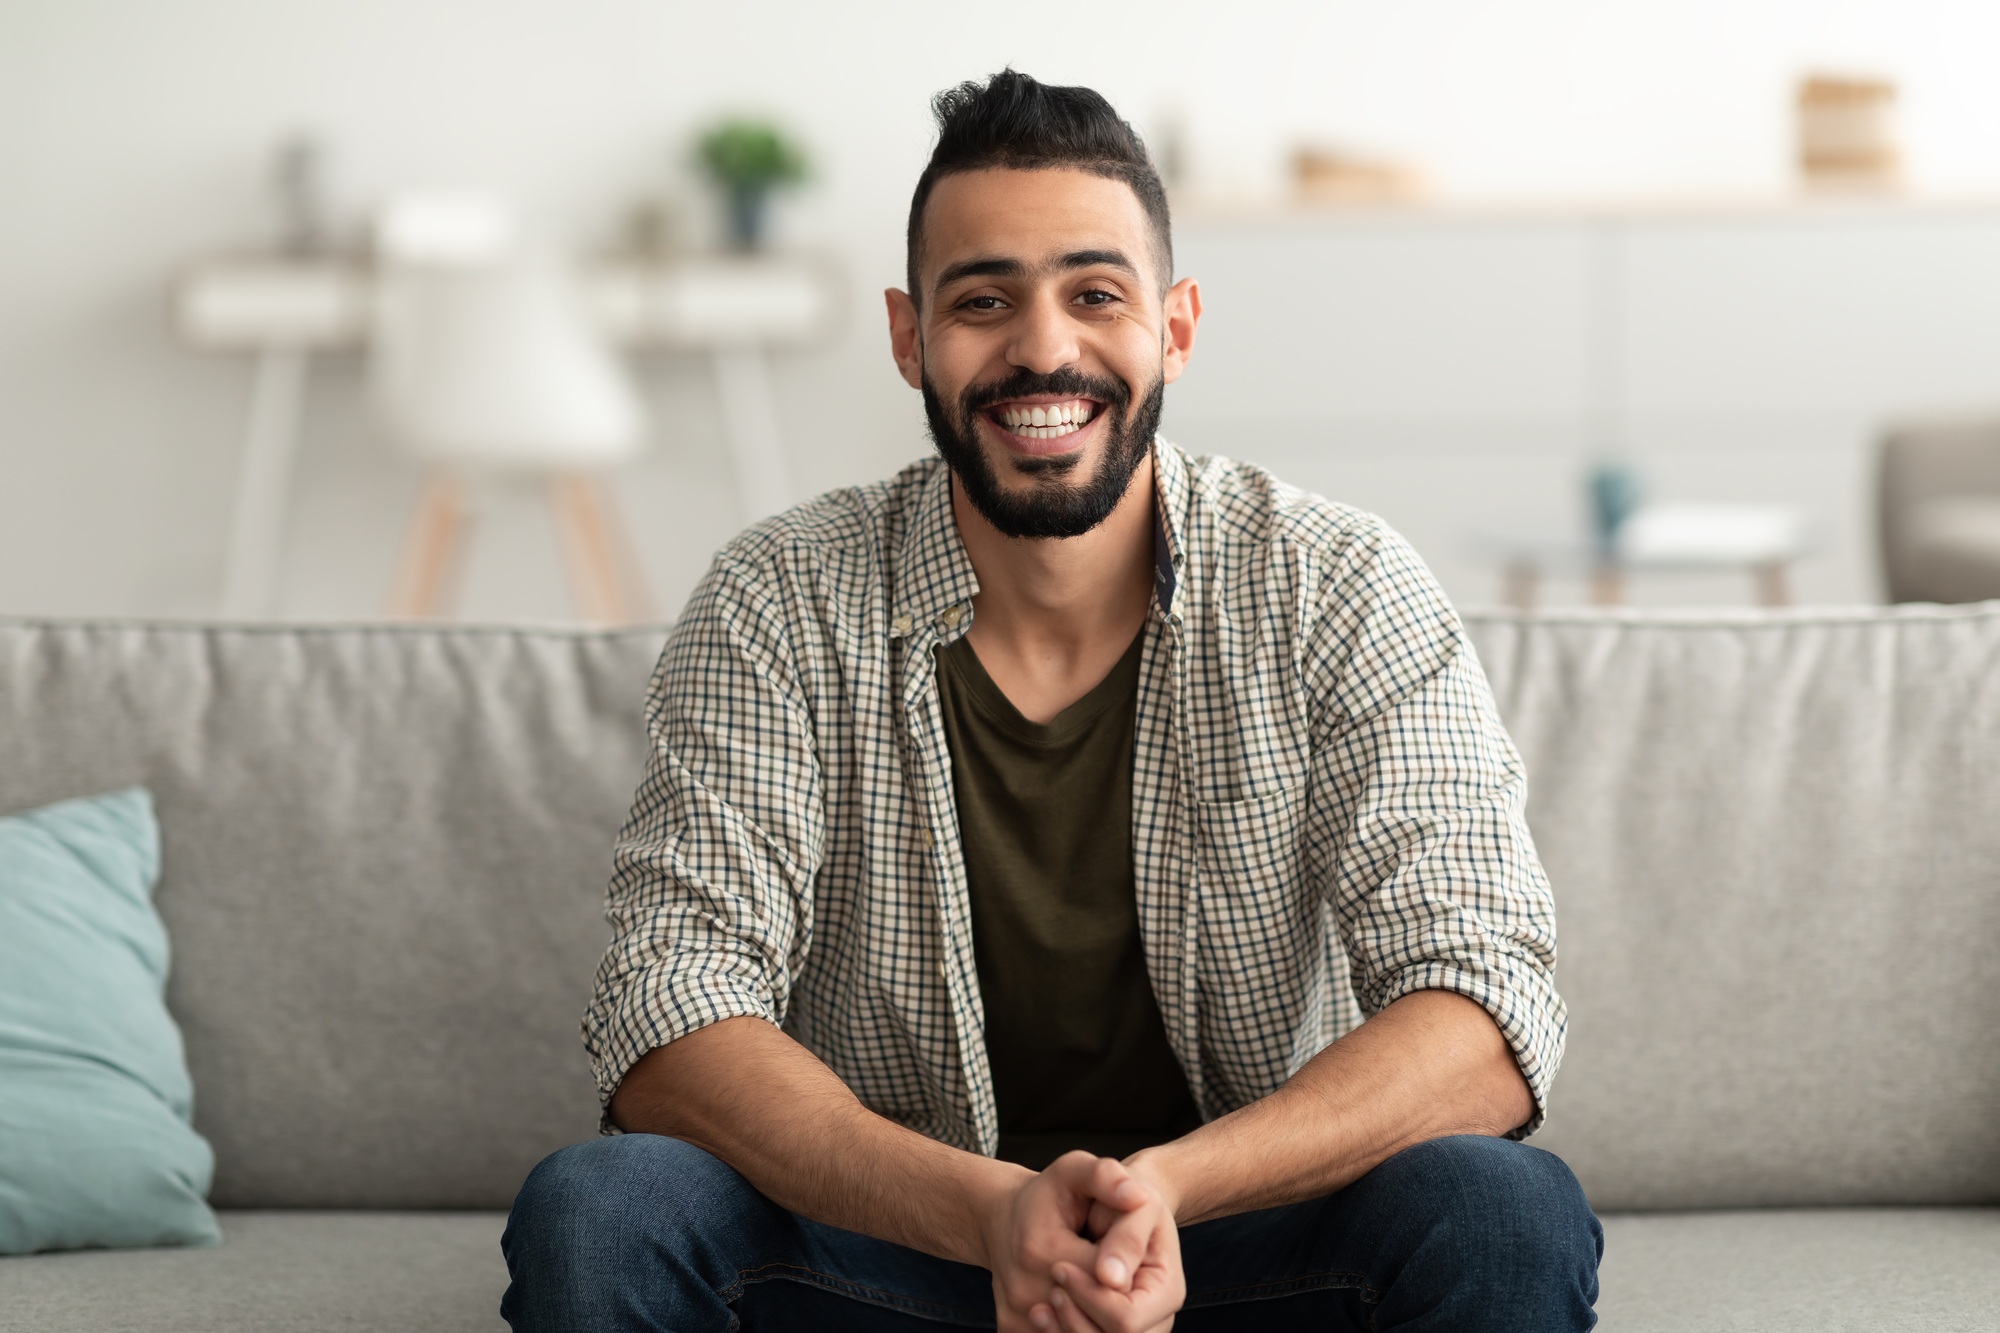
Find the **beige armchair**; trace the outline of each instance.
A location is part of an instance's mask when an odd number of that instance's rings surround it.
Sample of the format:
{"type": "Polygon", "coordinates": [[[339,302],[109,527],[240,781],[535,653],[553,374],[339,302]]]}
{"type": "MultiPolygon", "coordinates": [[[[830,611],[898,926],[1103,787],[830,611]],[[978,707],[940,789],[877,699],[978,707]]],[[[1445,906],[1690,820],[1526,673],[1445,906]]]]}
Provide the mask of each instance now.
{"type": "Polygon", "coordinates": [[[1880,456],[1878,512],[1885,584],[1889,600],[1958,603],[2000,598],[2000,415],[1992,418],[1914,423],[1893,427],[1884,434],[1880,456]]]}

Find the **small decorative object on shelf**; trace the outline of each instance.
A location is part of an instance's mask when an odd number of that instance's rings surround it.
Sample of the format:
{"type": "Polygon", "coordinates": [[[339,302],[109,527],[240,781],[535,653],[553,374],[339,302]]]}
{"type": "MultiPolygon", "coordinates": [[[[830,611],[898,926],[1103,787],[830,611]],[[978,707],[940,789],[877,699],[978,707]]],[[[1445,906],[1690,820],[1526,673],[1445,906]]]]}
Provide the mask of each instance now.
{"type": "Polygon", "coordinates": [[[1425,185],[1420,171],[1404,163],[1359,155],[1328,146],[1300,146],[1293,155],[1294,182],[1300,202],[1339,205],[1412,203],[1422,199],[1425,185]]]}
{"type": "Polygon", "coordinates": [[[1606,458],[1594,465],[1587,476],[1594,537],[1598,550],[1608,558],[1616,551],[1621,532],[1629,518],[1639,507],[1643,498],[1643,487],[1638,473],[1632,466],[1619,460],[1606,458]]]}
{"type": "Polygon", "coordinates": [[[291,258],[321,255],[334,248],[334,228],[331,216],[330,191],[330,153],[324,141],[311,133],[298,133],[282,141],[272,157],[270,184],[279,222],[278,252],[291,258]]]}
{"type": "Polygon", "coordinates": [[[805,177],[807,164],[804,152],[773,124],[755,120],[728,120],[717,125],[700,138],[699,155],[710,175],[725,192],[730,241],[736,249],[750,251],[760,248],[764,238],[769,193],[775,186],[797,182],[805,177]]]}
{"type": "Polygon", "coordinates": [[[1801,79],[1796,94],[1799,164],[1803,182],[1810,188],[1844,190],[1893,190],[1900,183],[1901,157],[1895,134],[1896,85],[1888,80],[1810,74],[1801,79]]]}

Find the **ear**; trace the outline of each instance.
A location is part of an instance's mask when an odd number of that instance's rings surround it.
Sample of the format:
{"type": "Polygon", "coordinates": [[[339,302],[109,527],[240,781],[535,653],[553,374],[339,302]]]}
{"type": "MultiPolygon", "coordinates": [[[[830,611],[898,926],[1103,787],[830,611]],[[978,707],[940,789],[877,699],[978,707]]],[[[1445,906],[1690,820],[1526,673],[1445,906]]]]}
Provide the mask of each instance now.
{"type": "Polygon", "coordinates": [[[899,289],[885,289],[892,356],[902,377],[911,388],[921,389],[923,370],[919,315],[911,296],[899,289]]]}
{"type": "Polygon", "coordinates": [[[1193,278],[1183,278],[1167,291],[1163,304],[1163,353],[1162,376],[1164,382],[1171,383],[1178,378],[1192,354],[1202,307],[1198,285],[1193,278]]]}

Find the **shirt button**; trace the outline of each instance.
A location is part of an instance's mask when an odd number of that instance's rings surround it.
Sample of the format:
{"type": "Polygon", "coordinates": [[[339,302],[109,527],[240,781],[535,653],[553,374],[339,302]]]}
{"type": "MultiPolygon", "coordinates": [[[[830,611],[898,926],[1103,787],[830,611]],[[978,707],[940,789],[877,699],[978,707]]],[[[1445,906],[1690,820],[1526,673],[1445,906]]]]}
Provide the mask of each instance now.
{"type": "Polygon", "coordinates": [[[919,831],[919,840],[926,849],[932,849],[935,845],[935,839],[933,834],[928,828],[924,828],[919,831]]]}
{"type": "Polygon", "coordinates": [[[908,635],[912,631],[914,622],[912,617],[906,614],[895,616],[893,623],[894,632],[900,635],[908,635]]]}
{"type": "Polygon", "coordinates": [[[955,628],[962,617],[962,609],[957,606],[951,606],[944,610],[939,617],[940,624],[946,629],[955,628]]]}

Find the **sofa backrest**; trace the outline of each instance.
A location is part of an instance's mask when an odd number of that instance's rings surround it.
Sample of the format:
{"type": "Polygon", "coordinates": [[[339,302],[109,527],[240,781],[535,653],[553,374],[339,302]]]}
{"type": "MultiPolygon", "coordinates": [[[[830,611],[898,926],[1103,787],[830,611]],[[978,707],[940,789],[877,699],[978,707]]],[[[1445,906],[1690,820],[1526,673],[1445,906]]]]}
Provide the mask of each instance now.
{"type": "MultiPolygon", "coordinates": [[[[187,1036],[199,1127],[217,1147],[216,1203],[236,1207],[504,1207],[540,1155],[596,1132],[596,1102],[576,1029],[608,931],[600,915],[610,847],[643,765],[641,698],[663,631],[579,632],[461,628],[236,628],[0,624],[0,813],[141,782],[155,792],[165,840],[159,901],[176,949],[168,1000],[187,1036]]],[[[1601,1209],[2000,1199],[2000,604],[1982,608],[1690,616],[1631,612],[1470,618],[1473,638],[1530,770],[1530,819],[1558,898],[1561,988],[1571,1008],[1569,1050],[1540,1143],[1566,1156],[1601,1209]]]]}
{"type": "Polygon", "coordinates": [[[1686,615],[1637,613],[1473,619],[1472,634],[1530,775],[1529,819],[1557,897],[1560,986],[1570,1008],[1569,1047],[1539,1143],[1565,1156],[1600,1209],[2000,1201],[2000,602],[1971,608],[1686,615]]]}
{"type": "Polygon", "coordinates": [[[577,1028],[608,933],[601,914],[611,844],[642,767],[641,699],[664,631],[597,633],[411,628],[231,628],[0,624],[0,813],[140,782],[154,793],[164,841],[158,903],[174,946],[168,1003],[183,1027],[196,1093],[196,1124],[217,1150],[214,1202],[229,1207],[506,1207],[529,1168],[546,1152],[596,1133],[596,1098],[577,1028]]]}

